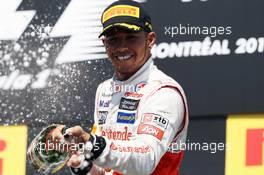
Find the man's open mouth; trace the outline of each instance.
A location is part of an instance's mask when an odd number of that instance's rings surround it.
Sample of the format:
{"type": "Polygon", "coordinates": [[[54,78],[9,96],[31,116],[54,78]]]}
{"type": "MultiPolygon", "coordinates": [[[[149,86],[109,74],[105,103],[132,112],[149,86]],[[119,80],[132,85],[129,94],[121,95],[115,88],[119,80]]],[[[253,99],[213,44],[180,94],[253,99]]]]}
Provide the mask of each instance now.
{"type": "Polygon", "coordinates": [[[119,55],[115,57],[119,60],[126,60],[130,59],[135,55],[131,54],[126,54],[124,55],[119,55]]]}

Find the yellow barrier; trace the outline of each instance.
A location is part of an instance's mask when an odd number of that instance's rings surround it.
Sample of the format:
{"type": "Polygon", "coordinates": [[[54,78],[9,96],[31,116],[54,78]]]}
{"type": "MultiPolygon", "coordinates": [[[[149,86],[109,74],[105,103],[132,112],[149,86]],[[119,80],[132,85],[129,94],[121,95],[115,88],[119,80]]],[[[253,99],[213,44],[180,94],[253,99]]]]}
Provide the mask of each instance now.
{"type": "Polygon", "coordinates": [[[225,175],[264,175],[264,152],[263,154],[264,148],[264,114],[250,114],[246,115],[232,115],[228,117],[227,122],[226,142],[231,146],[226,152],[226,164],[225,175]]]}
{"type": "Polygon", "coordinates": [[[26,173],[26,156],[27,136],[27,127],[25,126],[0,126],[0,175],[25,175],[26,173]]]}

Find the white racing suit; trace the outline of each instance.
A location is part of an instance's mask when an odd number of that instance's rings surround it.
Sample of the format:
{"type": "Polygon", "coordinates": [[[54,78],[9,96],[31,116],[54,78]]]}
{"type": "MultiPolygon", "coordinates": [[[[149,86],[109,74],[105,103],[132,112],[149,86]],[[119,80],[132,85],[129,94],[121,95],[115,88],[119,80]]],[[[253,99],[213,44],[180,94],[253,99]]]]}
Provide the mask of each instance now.
{"type": "Polygon", "coordinates": [[[104,169],[105,174],[124,174],[133,175],[154,174],[165,175],[169,174],[178,175],[181,162],[183,155],[183,150],[180,149],[180,145],[185,143],[187,133],[188,119],[188,110],[185,95],[180,85],[174,80],[162,72],[153,64],[151,57],[132,77],[125,81],[118,81],[113,78],[105,81],[98,86],[96,94],[95,107],[95,122],[96,134],[102,136],[106,139],[106,146],[103,152],[94,162],[94,166],[91,173],[97,169],[104,169]]]}

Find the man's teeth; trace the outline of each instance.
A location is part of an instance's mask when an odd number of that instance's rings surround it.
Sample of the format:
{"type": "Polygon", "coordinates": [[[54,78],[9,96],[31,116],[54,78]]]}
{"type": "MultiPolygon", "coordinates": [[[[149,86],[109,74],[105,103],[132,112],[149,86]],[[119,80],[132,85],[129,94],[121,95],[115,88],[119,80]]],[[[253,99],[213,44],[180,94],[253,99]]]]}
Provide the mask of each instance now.
{"type": "Polygon", "coordinates": [[[131,55],[127,55],[123,56],[118,56],[116,57],[120,60],[124,60],[129,59],[133,56],[131,55]]]}

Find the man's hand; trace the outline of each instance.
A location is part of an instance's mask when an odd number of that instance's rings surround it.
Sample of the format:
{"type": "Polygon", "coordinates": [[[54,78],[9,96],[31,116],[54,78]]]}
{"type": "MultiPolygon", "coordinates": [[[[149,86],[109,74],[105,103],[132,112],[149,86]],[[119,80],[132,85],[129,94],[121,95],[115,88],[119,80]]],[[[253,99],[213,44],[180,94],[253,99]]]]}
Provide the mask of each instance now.
{"type": "Polygon", "coordinates": [[[93,166],[93,165],[92,161],[86,160],[84,155],[83,154],[79,154],[77,151],[76,154],[73,154],[67,163],[67,164],[70,168],[72,173],[75,175],[87,175],[88,171],[89,173],[93,166]]]}
{"type": "Polygon", "coordinates": [[[75,127],[68,128],[65,132],[64,137],[66,140],[70,140],[71,141],[70,137],[71,138],[74,138],[75,139],[75,143],[87,143],[85,142],[89,141],[90,137],[91,137],[90,134],[89,134],[82,129],[82,127],[78,126],[73,126],[75,127]]]}
{"type": "Polygon", "coordinates": [[[93,163],[92,163],[96,158],[100,156],[106,146],[106,142],[104,138],[99,136],[93,135],[84,131],[80,126],[75,126],[71,128],[70,128],[65,131],[64,137],[67,142],[72,143],[79,144],[83,144],[83,148],[74,152],[71,152],[70,156],[71,156],[67,163],[68,166],[71,167],[71,170],[74,174],[79,175],[87,174],[91,169],[93,165],[93,163]]]}
{"type": "MultiPolygon", "coordinates": [[[[65,132],[64,137],[68,142],[77,144],[82,143],[84,144],[89,141],[90,137],[91,137],[90,134],[89,134],[82,129],[82,127],[78,126],[73,126],[75,127],[68,128],[65,132]]],[[[76,168],[80,166],[84,160],[84,155],[82,154],[77,150],[73,152],[71,152],[71,156],[68,162],[67,163],[68,166],[76,168]]]]}
{"type": "Polygon", "coordinates": [[[90,136],[90,134],[89,134],[83,130],[80,126],[76,126],[69,128],[65,130],[65,125],[58,125],[56,128],[51,131],[51,140],[53,145],[50,145],[51,146],[62,150],[57,150],[60,151],[65,152],[69,152],[70,154],[71,155],[75,153],[77,151],[76,148],[75,144],[84,144],[89,140],[90,136]],[[56,145],[58,146],[54,146],[54,145],[56,145]]]}
{"type": "Polygon", "coordinates": [[[57,127],[53,130],[51,134],[52,138],[53,141],[60,140],[64,139],[63,138],[62,130],[65,128],[65,125],[57,125],[57,127]]]}
{"type": "Polygon", "coordinates": [[[79,168],[84,160],[85,159],[84,155],[83,155],[78,152],[77,152],[73,154],[72,154],[70,158],[67,163],[67,166],[75,168],[79,168]]]}

